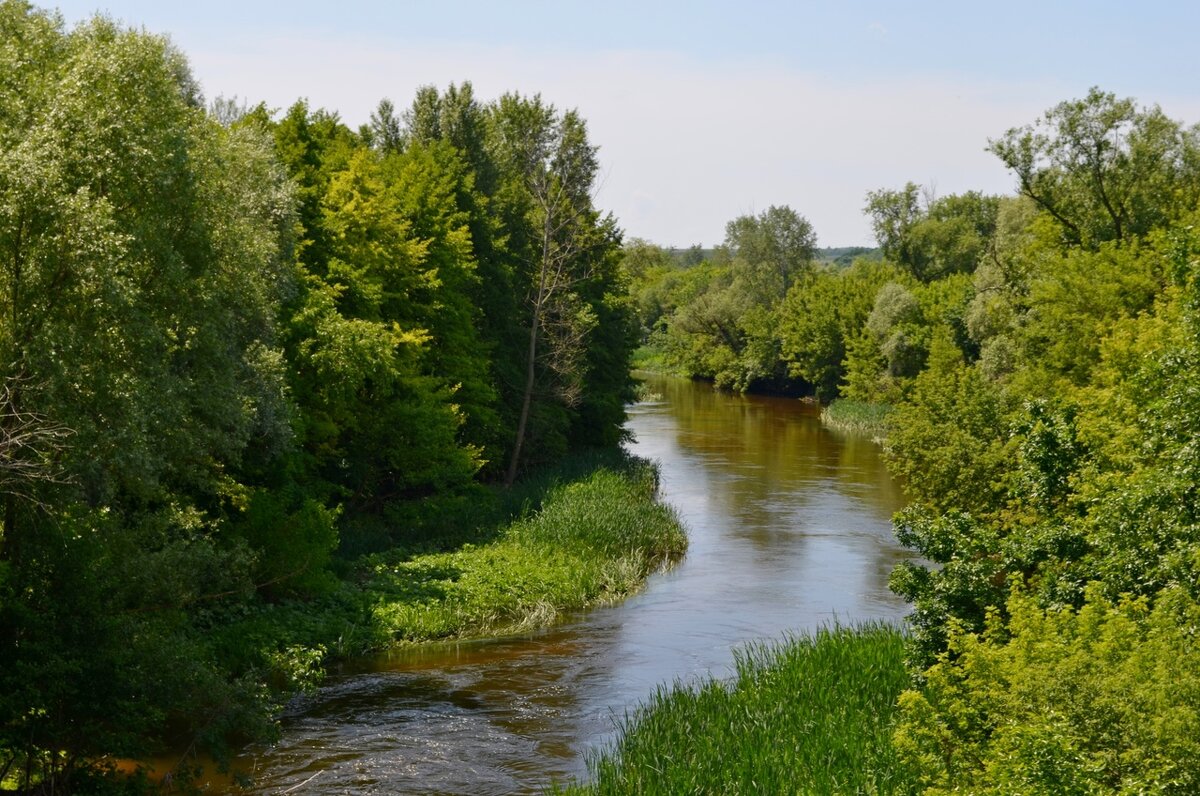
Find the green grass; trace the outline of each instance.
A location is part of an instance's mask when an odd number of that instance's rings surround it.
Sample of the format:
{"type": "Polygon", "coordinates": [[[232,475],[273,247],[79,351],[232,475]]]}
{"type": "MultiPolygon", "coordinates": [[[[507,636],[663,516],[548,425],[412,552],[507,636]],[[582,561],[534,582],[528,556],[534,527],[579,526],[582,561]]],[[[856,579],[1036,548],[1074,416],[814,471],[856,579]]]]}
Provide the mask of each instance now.
{"type": "Polygon", "coordinates": [[[737,655],[735,682],[708,681],[697,687],[661,688],[643,707],[627,717],[615,746],[589,763],[592,781],[554,790],[563,794],[885,794],[914,792],[902,772],[891,743],[896,699],[910,683],[904,664],[904,640],[900,630],[884,624],[868,624],[856,628],[836,627],[774,645],[754,645],[737,655]]]}
{"type": "Polygon", "coordinates": [[[562,612],[621,598],[639,588],[646,576],[684,552],[687,540],[672,509],[653,501],[655,477],[647,465],[639,474],[600,469],[585,478],[552,489],[538,512],[510,524],[494,541],[483,545],[467,544],[452,552],[411,556],[386,554],[369,557],[367,591],[379,596],[373,610],[375,622],[395,641],[418,641],[516,630],[549,623],[562,612]]]}
{"type": "Polygon", "coordinates": [[[843,399],[836,399],[823,409],[821,415],[822,422],[826,427],[842,432],[870,437],[877,442],[882,442],[887,436],[887,420],[893,409],[890,405],[874,404],[843,399]]]}
{"type": "Polygon", "coordinates": [[[330,660],[364,655],[402,644],[511,633],[551,623],[566,612],[619,599],[639,589],[647,576],[682,555],[688,542],[674,510],[656,501],[657,470],[649,463],[621,453],[579,455],[534,475],[512,489],[477,495],[457,509],[449,503],[436,528],[427,524],[405,544],[359,556],[345,565],[339,586],[317,599],[268,603],[216,620],[212,638],[218,654],[238,671],[266,667],[274,672],[273,682],[285,692],[311,681],[330,660]],[[455,522],[463,523],[461,528],[443,527],[455,522]]]}

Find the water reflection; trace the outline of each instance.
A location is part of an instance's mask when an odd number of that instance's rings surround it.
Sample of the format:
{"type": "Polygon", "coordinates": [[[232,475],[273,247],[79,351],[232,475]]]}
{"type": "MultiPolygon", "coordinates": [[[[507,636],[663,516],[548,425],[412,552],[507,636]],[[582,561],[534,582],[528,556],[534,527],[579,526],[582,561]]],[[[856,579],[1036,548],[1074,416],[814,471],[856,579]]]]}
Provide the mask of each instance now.
{"type": "Polygon", "coordinates": [[[820,426],[816,409],[789,399],[727,396],[685,380],[651,378],[649,386],[662,400],[635,406],[630,421],[636,453],[661,462],[663,499],[676,506],[690,529],[689,556],[671,571],[654,577],[644,592],[616,607],[581,614],[552,629],[522,637],[411,650],[345,669],[316,694],[294,704],[285,718],[282,742],[244,760],[261,792],[280,792],[303,784],[303,790],[333,793],[537,793],[551,780],[584,774],[584,756],[611,738],[615,721],[662,683],[728,674],[734,647],[835,620],[901,617],[905,606],[885,586],[891,567],[905,555],[892,538],[889,519],[902,500],[870,442],[833,435],[820,426]]]}

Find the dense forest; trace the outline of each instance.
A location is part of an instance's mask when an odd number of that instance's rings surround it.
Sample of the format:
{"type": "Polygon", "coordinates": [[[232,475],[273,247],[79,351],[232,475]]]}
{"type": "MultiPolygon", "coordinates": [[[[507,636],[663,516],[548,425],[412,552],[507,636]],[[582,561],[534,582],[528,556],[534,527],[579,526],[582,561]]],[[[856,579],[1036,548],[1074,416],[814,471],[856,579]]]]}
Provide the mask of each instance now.
{"type": "MultiPolygon", "coordinates": [[[[352,131],[333,113],[298,102],[282,112],[219,99],[207,108],[183,57],[167,40],[99,18],[68,31],[59,18],[17,0],[0,5],[0,781],[27,791],[80,788],[115,758],[137,758],[169,748],[220,750],[268,732],[281,699],[314,677],[326,655],[456,632],[458,618],[400,617],[421,581],[420,567],[399,552],[416,544],[432,554],[494,521],[526,516],[542,497],[507,486],[586,447],[616,447],[632,389],[628,361],[637,333],[620,279],[621,231],[592,204],[597,154],[580,115],[516,93],[481,103],[468,85],[422,89],[404,111],[382,100],[368,125],[352,131]]],[[[597,475],[567,501],[617,503],[640,516],[603,520],[639,532],[653,525],[652,474],[619,460],[620,485],[597,475]]],[[[546,519],[538,514],[490,555],[553,564],[534,549],[546,519]]],[[[578,590],[604,557],[580,538],[579,554],[558,578],[578,590]]],[[[578,603],[621,585],[597,581],[578,603]]],[[[495,618],[511,588],[485,606],[495,618]]],[[[647,546],[624,537],[622,556],[647,546]]],[[[571,540],[554,537],[559,561],[571,540]]]]}
{"type": "Polygon", "coordinates": [[[711,380],[719,389],[808,395],[826,404],[830,424],[869,425],[910,497],[895,533],[922,558],[897,568],[891,585],[914,606],[907,628],[832,629],[787,651],[744,657],[743,674],[761,687],[703,690],[716,712],[672,744],[734,728],[744,743],[689,744],[704,761],[649,751],[639,771],[636,724],[597,771],[601,793],[663,789],[667,761],[689,776],[688,792],[731,792],[770,782],[783,791],[1035,793],[1197,793],[1200,782],[1200,129],[1098,88],[986,143],[1015,178],[1013,195],[942,195],[912,183],[864,197],[879,249],[819,249],[812,224],[787,205],[730,220],[722,246],[676,250],[631,240],[593,202],[598,153],[579,114],[518,93],[482,102],[468,84],[424,88],[402,110],[385,98],[360,130],[301,100],[285,110],[203,98],[183,56],[166,39],[97,18],[73,29],[22,0],[1,0],[0,30],[0,788],[33,793],[150,787],[146,779],[115,777],[117,762],[175,749],[224,756],[248,740],[269,738],[282,701],[319,678],[325,662],[393,644],[508,628],[624,594],[687,544],[669,509],[654,504],[654,470],[619,453],[633,365],[711,380]],[[835,750],[812,746],[811,727],[836,717],[835,750]],[[799,779],[796,760],[810,760],[833,771],[825,785],[799,779]],[[804,677],[776,674],[800,660],[804,677]],[[429,586],[449,566],[459,575],[429,586]]]}

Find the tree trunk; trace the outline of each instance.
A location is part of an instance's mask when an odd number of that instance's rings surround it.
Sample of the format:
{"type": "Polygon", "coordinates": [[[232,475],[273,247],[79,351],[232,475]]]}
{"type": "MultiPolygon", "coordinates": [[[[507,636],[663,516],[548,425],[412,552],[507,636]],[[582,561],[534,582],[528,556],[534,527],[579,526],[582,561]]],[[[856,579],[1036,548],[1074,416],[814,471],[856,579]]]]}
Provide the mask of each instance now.
{"type": "Polygon", "coordinates": [[[529,342],[526,379],[521,412],[519,418],[516,437],[505,479],[505,486],[511,486],[515,480],[531,407],[536,374],[535,367],[537,347],[537,338],[539,330],[539,312],[535,310],[531,325],[529,342]]]}

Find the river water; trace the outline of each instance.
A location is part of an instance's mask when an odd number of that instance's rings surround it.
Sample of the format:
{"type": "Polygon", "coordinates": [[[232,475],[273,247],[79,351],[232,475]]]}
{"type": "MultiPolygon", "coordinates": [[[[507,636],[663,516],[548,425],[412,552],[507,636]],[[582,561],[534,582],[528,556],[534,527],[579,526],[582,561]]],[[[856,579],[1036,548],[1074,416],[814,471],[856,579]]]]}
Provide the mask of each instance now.
{"type": "Polygon", "coordinates": [[[662,684],[730,675],[734,649],[752,640],[771,639],[836,621],[902,618],[906,606],[886,588],[890,570],[907,555],[892,537],[889,518],[903,500],[872,443],[831,433],[820,425],[816,408],[792,399],[717,394],[705,384],[649,376],[647,385],[657,398],[632,407],[629,422],[634,453],[660,462],[662,499],[677,508],[689,531],[688,556],[671,570],[651,577],[644,591],[617,606],[581,613],[550,629],[520,637],[425,648],[359,664],[329,678],[319,692],[295,702],[284,717],[282,741],[240,761],[261,793],[388,793],[505,794],[542,792],[548,783],[586,775],[585,759],[614,738],[615,722],[662,684]]]}

